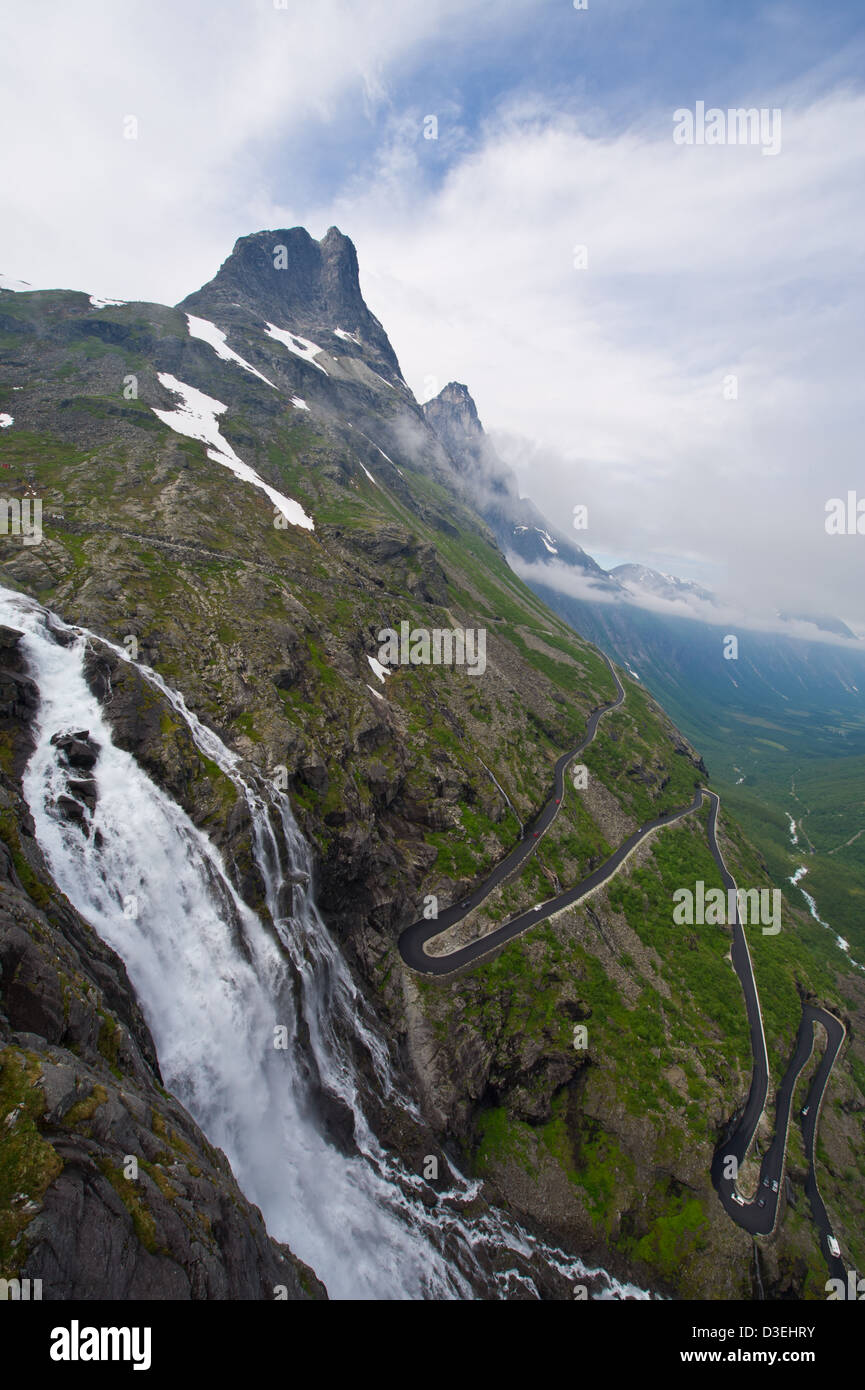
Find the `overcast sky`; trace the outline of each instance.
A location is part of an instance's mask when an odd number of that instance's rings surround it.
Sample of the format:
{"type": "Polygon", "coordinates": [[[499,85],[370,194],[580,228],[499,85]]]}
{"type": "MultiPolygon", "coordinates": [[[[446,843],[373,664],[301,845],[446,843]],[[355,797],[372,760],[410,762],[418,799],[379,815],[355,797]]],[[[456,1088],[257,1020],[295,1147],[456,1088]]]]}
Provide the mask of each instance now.
{"type": "Polygon", "coordinates": [[[238,236],[263,228],[304,224],[317,237],[335,223],[358,245],[364,294],[388,332],[419,400],[454,378],[470,386],[485,425],[533,498],[557,526],[566,526],[576,503],[589,506],[589,528],[573,536],[605,564],[631,559],[702,582],[757,610],[827,611],[865,630],[865,536],[826,536],[826,499],[865,489],[862,455],[865,212],[865,15],[860,1],[590,0],[586,11],[565,0],[358,0],[205,0],[8,0],[0,24],[0,272],[45,285],[172,303],[212,276],[238,236]],[[705,107],[780,110],[780,150],[766,155],[760,144],[676,144],[673,112],[705,107]],[[138,139],[123,138],[128,116],[138,119],[138,139]],[[428,116],[437,117],[438,139],[423,138],[428,116]]]}

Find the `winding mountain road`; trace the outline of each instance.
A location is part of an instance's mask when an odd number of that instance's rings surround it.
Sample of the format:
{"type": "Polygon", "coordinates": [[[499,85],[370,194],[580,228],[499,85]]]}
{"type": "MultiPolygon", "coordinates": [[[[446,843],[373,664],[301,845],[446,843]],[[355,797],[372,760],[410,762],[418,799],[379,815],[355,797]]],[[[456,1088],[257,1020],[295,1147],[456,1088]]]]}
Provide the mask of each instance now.
{"type": "Polygon", "coordinates": [[[605,657],[617,689],[617,698],[591,712],[585,737],[576,748],[562,755],[555,764],[553,794],[516,846],[469,896],[432,919],[423,918],[406,927],[397,942],[403,961],[417,973],[441,978],[475,965],[541,922],[573,906],[611,879],[634,851],[650,834],[699,810],[705,797],[711,803],[706,836],[726,889],[737,893],[732,933],[731,958],[745,997],[752,1055],[752,1076],[747,1101],[713,1156],[711,1179],[729,1217],[753,1235],[772,1233],[776,1223],[781,1194],[792,1100],[797,1081],[813,1051],[815,1022],[823,1025],[829,1041],[800,1117],[809,1172],[806,1190],[832,1277],[845,1278],[845,1267],[828,1246],[833,1234],[817,1184],[815,1164],[816,1129],[824,1092],[847,1030],[837,1017],[814,1005],[804,1004],[795,1048],[776,1096],[776,1126],[772,1141],[761,1162],[758,1191],[750,1202],[738,1194],[736,1176],[749,1151],[765,1108],[769,1081],[769,1064],[761,1009],[750,953],[738,907],[738,888],[725,862],[716,837],[720,800],[716,793],[696,785],[693,803],[664,813],[633,832],[607,860],[571,888],[504,923],[482,937],[439,956],[428,955],[425,945],[464,919],[525,862],[557,816],[564,796],[564,774],[569,763],[594,739],[601,717],[624,704],[625,691],[611,662],[605,657]]]}

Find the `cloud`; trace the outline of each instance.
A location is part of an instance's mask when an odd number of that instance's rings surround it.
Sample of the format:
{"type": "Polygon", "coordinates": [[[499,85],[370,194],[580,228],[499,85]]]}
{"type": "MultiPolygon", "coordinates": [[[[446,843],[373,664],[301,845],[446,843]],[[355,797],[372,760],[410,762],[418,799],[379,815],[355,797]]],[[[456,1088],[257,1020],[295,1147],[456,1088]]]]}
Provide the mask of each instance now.
{"type": "Polygon", "coordinates": [[[452,378],[467,382],[506,460],[516,468],[523,488],[553,520],[583,502],[590,507],[590,529],[579,538],[586,549],[620,553],[652,564],[659,553],[683,560],[699,552],[714,569],[727,571],[730,597],[764,606],[831,612],[854,623],[865,613],[859,577],[865,540],[825,536],[825,504],[861,482],[860,395],[863,248],[860,233],[865,205],[865,96],[846,88],[799,106],[773,96],[783,113],[783,152],[766,159],[755,146],[683,147],[672,144],[672,110],[647,111],[637,126],[617,134],[585,133],[578,119],[527,99],[489,119],[480,139],[433,189],[423,183],[423,149],[396,134],[363,191],[355,189],[337,205],[337,218],[359,244],[364,292],[393,339],[407,379],[421,399],[452,378]],[[587,247],[588,269],[574,269],[575,246],[587,247]]]}
{"type": "Polygon", "coordinates": [[[310,209],[291,200],[308,175],[306,150],[320,131],[340,132],[343,146],[360,130],[372,129],[376,113],[388,103],[387,76],[445,27],[491,21],[484,0],[434,0],[394,6],[389,0],[324,0],[277,9],[273,0],[149,0],[79,0],[70,6],[31,4],[4,18],[0,62],[0,125],[8,133],[3,152],[4,219],[0,270],[40,285],[77,288],[173,303],[213,273],[238,236],[260,228],[277,200],[289,208],[289,225],[305,221],[310,209]],[[124,138],[124,120],[131,115],[139,122],[137,139],[124,138]]]}
{"type": "MultiPolygon", "coordinates": [[[[17,136],[4,147],[4,220],[0,270],[38,284],[78,287],[113,297],[176,301],[212,274],[238,236],[265,226],[306,225],[318,236],[335,221],[358,245],[365,296],[394,341],[408,381],[421,399],[453,378],[467,382],[523,488],[554,521],[581,502],[590,508],[584,548],[708,578],[722,573],[733,606],[835,613],[855,626],[865,620],[861,582],[863,538],[825,536],[825,503],[859,486],[865,97],[844,75],[850,58],[825,52],[785,90],[763,91],[755,104],[782,108],[783,149],[774,159],[749,146],[685,147],[672,144],[673,110],[691,104],[691,77],[680,67],[684,91],[667,101],[677,71],[629,80],[626,102],[609,73],[589,82],[578,55],[570,98],[557,72],[554,100],[543,95],[546,71],[524,59],[532,29],[549,33],[554,6],[534,0],[437,0],[394,6],[390,0],[328,0],[276,10],[272,0],[195,0],[182,6],[126,0],[82,0],[74,6],[22,6],[5,24],[0,66],[0,121],[17,136]],[[514,80],[511,96],[485,104],[483,86],[472,97],[483,118],[464,111],[467,89],[450,80],[456,52],[481,54],[514,80]],[[431,109],[439,115],[439,141],[422,139],[422,119],[431,109]],[[122,139],[126,115],[139,118],[139,139],[122,139]],[[574,269],[576,246],[587,247],[587,269],[574,269]],[[627,109],[629,125],[614,124],[611,112],[627,109]]],[[[613,31],[624,22],[644,50],[643,6],[618,6],[602,20],[613,31]]],[[[723,106],[755,103],[751,86],[735,95],[735,72],[725,75],[723,106]]],[[[806,42],[810,11],[799,8],[797,33],[806,42]]],[[[714,30],[704,26],[696,36],[708,50],[714,30]]]]}
{"type": "Polygon", "coordinates": [[[582,572],[559,562],[527,562],[513,552],[506,557],[511,568],[530,584],[544,586],[583,602],[641,608],[667,617],[683,618],[735,632],[741,629],[774,633],[852,650],[865,657],[865,644],[860,633],[850,637],[824,630],[806,618],[784,617],[778,613],[757,611],[753,606],[745,607],[705,599],[695,594],[681,594],[670,598],[629,586],[617,590],[598,583],[582,572]]]}

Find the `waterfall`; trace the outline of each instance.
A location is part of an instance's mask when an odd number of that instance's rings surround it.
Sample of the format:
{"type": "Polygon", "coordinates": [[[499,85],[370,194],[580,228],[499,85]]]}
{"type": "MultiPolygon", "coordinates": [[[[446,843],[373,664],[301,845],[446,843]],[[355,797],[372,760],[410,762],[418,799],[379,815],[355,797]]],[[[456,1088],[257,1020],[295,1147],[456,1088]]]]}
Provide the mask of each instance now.
{"type": "Polygon", "coordinates": [[[759,1294],[759,1300],[765,1300],[765,1293],[761,1275],[759,1253],[758,1245],[756,1239],[753,1239],[754,1272],[759,1294]]]}
{"type": "Polygon", "coordinates": [[[540,1297],[538,1285],[554,1283],[563,1297],[575,1282],[591,1283],[594,1297],[647,1297],[647,1293],[544,1243],[496,1209],[462,1215],[480,1189],[450,1164],[449,1189],[430,1202],[430,1188],[379,1142],[365,1111],[357,1057],[363,1051],[379,1097],[419,1124],[419,1110],[402,1089],[381,1028],[314,904],[311,856],[286,796],[233,754],[156,672],[136,663],[136,670],[171,702],[198,746],[233,782],[251,810],[255,854],[277,936],[238,895],[215,846],[112,738],[112,730],[84,676],[83,659],[89,640],[130,661],[126,650],[62,621],[23,595],[0,588],[0,622],[22,631],[24,653],[40,692],[35,749],[24,776],[24,791],[46,861],[59,888],[123,960],[153,1036],[165,1081],[210,1139],[226,1152],[242,1190],[262,1211],[269,1231],[313,1267],[335,1299],[540,1297]],[[98,794],[88,836],[54,809],[66,779],[52,735],[86,729],[100,750],[93,772],[98,794]],[[330,1142],[318,1103],[322,1089],[340,1102],[354,1122],[350,1153],[330,1142]],[[285,889],[291,883],[291,914],[284,915],[285,889]],[[280,1028],[287,1046],[274,1046],[280,1028]],[[60,645],[52,631],[68,635],[60,645]]]}
{"type": "MultiPolygon", "coordinates": [[[[811,917],[819,924],[831,932],[839,948],[847,955],[851,965],[858,970],[865,970],[865,967],[850,956],[850,943],[839,934],[826,922],[820,917],[815,899],[809,892],[800,886],[800,882],[809,872],[807,865],[798,866],[788,881],[792,886],[798,887],[807,904],[811,917]]],[[[785,813],[790,823],[790,830],[791,844],[798,845],[798,839],[796,823],[790,813],[785,813]]]]}

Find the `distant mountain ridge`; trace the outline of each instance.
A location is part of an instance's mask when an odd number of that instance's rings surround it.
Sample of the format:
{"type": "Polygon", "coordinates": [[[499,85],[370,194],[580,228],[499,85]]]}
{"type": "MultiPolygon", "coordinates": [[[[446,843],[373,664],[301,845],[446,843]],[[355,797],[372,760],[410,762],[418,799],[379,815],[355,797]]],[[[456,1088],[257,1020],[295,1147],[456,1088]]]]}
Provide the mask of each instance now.
{"type": "MultiPolygon", "coordinates": [[[[404,382],[386,332],[361,301],[354,246],[335,228],[319,241],[295,227],[244,236],[209,282],[174,306],[105,300],[77,291],[0,291],[0,409],[15,419],[0,435],[7,495],[45,499],[45,537],[32,548],[4,539],[2,580],[94,634],[85,675],[118,744],[214,845],[233,890],[277,943],[290,936],[291,1075],[304,1097],[283,1144],[250,1169],[231,1147],[240,1189],[331,1290],[379,1278],[398,1297],[409,1254],[367,1224],[339,1155],[357,1175],[374,1149],[374,1189],[419,1232],[434,1227],[446,1244],[441,1293],[458,1274],[478,1298],[535,1287],[542,1297],[573,1298],[560,1264],[482,1245],[480,1270],[452,1221],[475,1234],[504,1210],[558,1247],[671,1296],[756,1298],[752,1240],[730,1223],[712,1187],[710,1166],[718,1135],[747,1093],[750,1055],[740,992],[719,934],[670,931],[670,886],[718,873],[697,817],[668,827],[623,864],[616,882],[467,974],[425,991],[402,963],[396,941],[428,902],[460,902],[511,850],[549,796],[554,767],[613,691],[608,664],[583,635],[594,622],[606,646],[620,642],[636,677],[618,673],[627,696],[592,742],[586,788],[568,795],[525,866],[477,916],[479,933],[594,871],[639,826],[690,801],[706,766],[660,705],[654,675],[671,674],[673,694],[735,699],[752,653],[744,645],[739,667],[719,665],[715,633],[694,651],[695,622],[675,635],[531,503],[491,450],[466,387],[456,383],[422,408],[404,382]],[[381,666],[379,633],[402,625],[486,631],[484,679],[444,665],[381,666]],[[209,752],[208,727],[257,786],[280,785],[309,848],[310,874],[276,872],[287,823],[270,819],[275,841],[209,752]],[[334,1197],[293,1210],[275,1163],[302,1170],[317,1194],[307,1123],[333,1156],[334,1197]],[[292,932],[309,883],[314,883],[321,957],[292,932]],[[201,720],[202,748],[142,666],[150,666],[201,720]],[[571,607],[537,578],[565,569],[592,598],[571,607]],[[447,1154],[484,1187],[480,1203],[456,1201],[447,1154]],[[320,1213],[345,1225],[337,1241],[311,1231],[320,1213]],[[591,1049],[573,1047],[576,1020],[590,1020],[591,1049]],[[382,1078],[382,1058],[394,1058],[394,1083],[382,1078]],[[669,1246],[685,1225],[700,1237],[669,1246]],[[435,1154],[439,1177],[419,1176],[435,1154]]],[[[90,1132],[108,1112],[81,1097],[65,1117],[84,1179],[120,1238],[145,1266],[148,1212],[171,1173],[170,1135],[141,1136],[157,1172],[125,1211],[94,1161],[90,1132]]],[[[59,979],[49,1018],[15,982],[18,933],[31,928],[0,901],[0,1033],[26,1073],[34,1033],[63,1048],[81,1019],[59,979]]],[[[799,1014],[797,990],[840,1001],[824,962],[835,945],[795,902],[784,954],[760,983],[764,1007],[799,1014]]],[[[8,1190],[31,1193],[15,1248],[0,1246],[0,1277],[50,1244],[74,1275],[75,1243],[52,1241],[56,1228],[87,1236],[79,1205],[13,1170],[8,1190]]],[[[760,1256],[760,1295],[797,1297],[826,1276],[813,1231],[783,1229],[760,1256]]],[[[832,1109],[820,1121],[839,1163],[824,1178],[851,1241],[861,1228],[862,1188],[843,1175],[860,1167],[861,1125],[832,1109]]],[[[9,873],[27,874],[20,850],[31,837],[14,762],[0,728],[0,787],[9,873]]],[[[94,1085],[129,1089],[127,1061],[95,1017],[87,1022],[94,1085]]],[[[739,882],[761,884],[769,870],[725,808],[724,853],[739,882]]],[[[115,1263],[88,1269],[88,1294],[113,1296],[115,1263]]],[[[247,1072],[193,1078],[209,1103],[247,1072]]],[[[90,824],[71,778],[57,813],[90,824]]],[[[191,1236],[177,1230],[178,1253],[195,1261],[197,1215],[190,1211],[191,1236]]],[[[434,1276],[433,1246],[423,1248],[418,1287],[434,1276]]],[[[243,1282],[255,1289],[263,1257],[252,1252],[243,1282]]],[[[790,1050],[776,1022],[769,1044],[780,1058],[790,1050]]],[[[270,1011],[261,1037],[269,1058],[270,1011]]]]}

